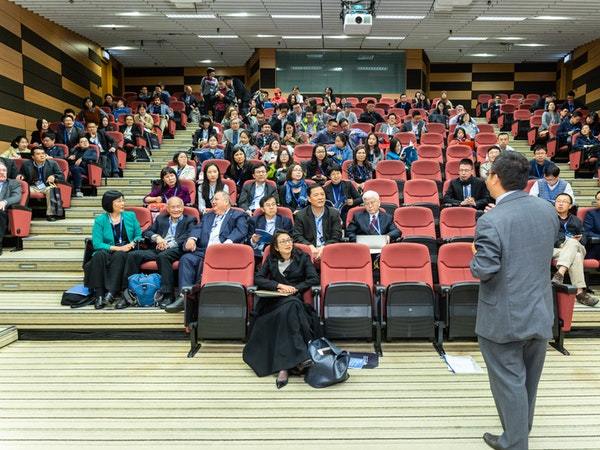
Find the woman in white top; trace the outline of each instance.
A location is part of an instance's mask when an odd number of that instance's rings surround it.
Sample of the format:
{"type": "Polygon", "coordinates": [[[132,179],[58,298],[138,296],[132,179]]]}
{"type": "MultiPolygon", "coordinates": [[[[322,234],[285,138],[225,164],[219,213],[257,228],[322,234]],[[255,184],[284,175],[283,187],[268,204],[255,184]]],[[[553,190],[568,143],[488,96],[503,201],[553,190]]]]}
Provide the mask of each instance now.
{"type": "Polygon", "coordinates": [[[549,102],[547,106],[547,110],[542,114],[541,124],[538,130],[538,137],[542,138],[546,137],[549,131],[550,126],[554,124],[560,124],[561,119],[559,114],[556,110],[556,104],[553,102],[549,102]]]}
{"type": "Polygon", "coordinates": [[[469,113],[464,113],[459,120],[459,127],[463,128],[467,134],[472,140],[479,131],[479,130],[475,121],[471,118],[469,113]]]}
{"type": "Polygon", "coordinates": [[[189,164],[189,158],[186,152],[178,152],[174,155],[173,160],[175,164],[174,169],[176,170],[178,179],[185,179],[194,181],[196,178],[196,168],[189,164]]]}
{"type": "Polygon", "coordinates": [[[198,208],[201,213],[205,213],[205,210],[212,207],[212,199],[216,193],[214,192],[223,191],[229,194],[229,189],[227,185],[223,183],[219,167],[213,163],[207,163],[205,166],[199,177],[198,196],[198,208]]]}

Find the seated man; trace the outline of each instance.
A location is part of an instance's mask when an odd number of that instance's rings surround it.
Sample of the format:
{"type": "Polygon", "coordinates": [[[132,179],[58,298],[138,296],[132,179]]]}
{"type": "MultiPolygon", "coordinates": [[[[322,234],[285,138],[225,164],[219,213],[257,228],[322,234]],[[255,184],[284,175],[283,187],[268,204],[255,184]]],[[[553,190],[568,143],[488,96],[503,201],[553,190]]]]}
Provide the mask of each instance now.
{"type": "Polygon", "coordinates": [[[325,187],[326,198],[330,205],[337,209],[340,214],[343,224],[345,222],[348,209],[362,204],[362,198],[350,180],[342,180],[342,171],[340,166],[336,164],[330,167],[330,177],[331,183],[327,184],[325,187]]]}
{"type": "Polygon", "coordinates": [[[254,181],[243,186],[238,201],[238,207],[245,210],[250,215],[252,215],[254,211],[260,207],[260,203],[263,198],[274,196],[278,200],[277,187],[267,183],[267,171],[265,165],[258,165],[253,167],[253,175],[254,181]]]}
{"type": "Polygon", "coordinates": [[[375,111],[375,103],[373,100],[369,100],[366,107],[366,111],[362,113],[359,117],[358,121],[364,123],[371,123],[374,127],[378,123],[384,122],[383,117],[379,113],[375,111]]]}
{"type": "Polygon", "coordinates": [[[407,115],[407,119],[403,124],[400,130],[402,132],[413,132],[419,142],[422,134],[427,132],[427,127],[425,123],[421,117],[421,113],[417,110],[412,112],[412,117],[407,115]]]}
{"type": "Polygon", "coordinates": [[[277,138],[276,134],[272,133],[270,123],[264,122],[261,126],[261,131],[255,135],[255,143],[257,147],[261,149],[266,146],[268,146],[271,142],[277,138]]]}
{"type": "Polygon", "coordinates": [[[120,177],[119,164],[116,151],[117,144],[114,139],[103,131],[98,129],[97,123],[89,122],[86,125],[87,133],[85,134],[90,144],[94,144],[98,146],[102,156],[106,162],[103,161],[103,165],[106,164],[107,171],[111,173],[113,177],[120,177]]]}
{"type": "Polygon", "coordinates": [[[292,221],[288,218],[277,213],[277,199],[276,195],[265,195],[260,201],[260,208],[263,213],[262,215],[251,217],[248,224],[248,241],[254,250],[255,256],[262,258],[264,248],[271,242],[263,232],[269,233],[272,237],[276,230],[284,230],[291,233],[293,228],[292,221]],[[255,231],[262,230],[260,235],[255,231]]]}
{"type": "Polygon", "coordinates": [[[63,149],[55,145],[56,136],[54,132],[48,130],[44,135],[42,139],[42,146],[45,151],[50,158],[58,158],[65,159],[65,154],[63,149]]]}
{"type": "Polygon", "coordinates": [[[19,173],[16,164],[13,159],[8,158],[4,157],[0,157],[0,161],[7,169],[7,177],[10,179],[15,179],[18,177],[19,173]]]}
{"type": "Polygon", "coordinates": [[[316,135],[311,141],[311,143],[316,144],[323,144],[327,145],[335,143],[335,139],[337,135],[336,131],[337,124],[336,120],[332,118],[328,120],[326,129],[319,131],[316,135]]]}
{"type": "Polygon", "coordinates": [[[289,110],[289,105],[286,103],[279,103],[277,106],[277,110],[275,114],[271,117],[270,122],[272,132],[282,137],[284,136],[284,132],[285,124],[288,120],[287,118],[289,110]]]}
{"type": "Polygon", "coordinates": [[[293,235],[294,242],[305,244],[310,246],[314,260],[320,258],[324,246],[328,244],[340,242],[342,238],[342,230],[340,216],[338,212],[335,208],[325,205],[326,199],[325,191],[323,186],[315,184],[308,187],[308,200],[310,204],[298,212],[295,216],[293,235]]]}
{"type": "Polygon", "coordinates": [[[192,92],[192,88],[189,84],[184,87],[184,92],[179,99],[185,104],[185,112],[188,117],[188,121],[192,123],[197,123],[200,117],[199,103],[198,99],[194,96],[192,92]]]}
{"type": "Polygon", "coordinates": [[[61,119],[62,123],[59,127],[59,129],[56,142],[66,145],[70,149],[78,145],[80,136],[81,136],[85,133],[81,129],[75,126],[75,122],[73,117],[69,114],[64,114],[61,119]]]}
{"type": "Polygon", "coordinates": [[[404,110],[407,115],[409,111],[412,107],[412,103],[408,101],[408,97],[404,92],[400,97],[399,102],[397,102],[394,106],[395,108],[404,109],[404,110]]]}
{"type": "Polygon", "coordinates": [[[182,248],[196,222],[195,217],[184,215],[184,203],[179,197],[173,196],[167,200],[167,215],[158,215],[154,220],[152,227],[143,233],[143,237],[151,244],[151,248],[146,250],[135,250],[130,253],[125,266],[125,276],[127,277],[140,272],[140,266],[147,261],[156,261],[161,279],[161,287],[157,294],[159,305],[163,309],[172,303],[174,286],[174,272],[171,265],[183,255],[182,248]]]}
{"type": "Polygon", "coordinates": [[[17,204],[20,202],[22,192],[21,189],[21,185],[18,181],[9,179],[7,178],[8,171],[6,165],[0,161],[0,256],[2,253],[2,242],[8,226],[8,216],[7,211],[10,206],[17,204]]]}
{"type": "Polygon", "coordinates": [[[558,238],[554,245],[553,256],[557,261],[556,265],[557,270],[552,279],[552,283],[557,284],[562,284],[564,280],[564,275],[568,271],[571,284],[577,288],[576,298],[578,302],[587,306],[594,306],[599,300],[588,292],[584,276],[584,258],[586,251],[584,246],[586,239],[583,233],[583,227],[580,221],[575,214],[572,214],[573,201],[570,195],[563,193],[556,196],[555,206],[559,219],[561,225],[559,229],[558,238]]]}
{"type": "Polygon", "coordinates": [[[32,160],[25,160],[21,168],[21,172],[17,179],[26,181],[30,187],[30,192],[39,192],[45,194],[46,198],[46,215],[48,221],[56,221],[58,217],[63,215],[63,211],[62,204],[55,203],[56,194],[52,191],[59,188],[55,186],[55,182],[65,182],[64,176],[57,163],[47,158],[46,152],[41,148],[34,148],[31,152],[32,160]]]}
{"type": "Polygon", "coordinates": [[[179,312],[183,310],[186,292],[190,290],[193,285],[201,281],[204,256],[207,246],[222,243],[242,243],[247,239],[248,225],[248,219],[247,215],[231,208],[229,195],[221,190],[214,194],[212,201],[212,212],[205,214],[200,223],[191,229],[189,237],[182,246],[184,253],[180,259],[179,270],[179,283],[180,293],[176,300],[164,309],[168,312],[179,312]]]}
{"type": "Polygon", "coordinates": [[[167,128],[169,120],[174,118],[174,114],[171,108],[169,108],[168,103],[161,103],[161,96],[154,96],[152,102],[148,106],[147,112],[150,114],[155,114],[159,116],[159,127],[164,134],[166,128],[167,128]]]}
{"type": "Polygon", "coordinates": [[[390,113],[387,117],[386,123],[382,124],[379,131],[386,134],[391,137],[392,136],[400,131],[400,130],[397,126],[397,118],[395,113],[390,113]]]}
{"type": "Polygon", "coordinates": [[[357,235],[386,235],[388,243],[396,241],[401,236],[401,232],[394,223],[393,218],[385,212],[381,212],[379,208],[381,204],[379,194],[374,191],[366,191],[362,197],[365,210],[355,214],[346,231],[346,235],[350,242],[356,242],[357,235]]]}
{"type": "Polygon", "coordinates": [[[464,158],[459,162],[459,178],[452,180],[443,198],[442,203],[451,206],[457,206],[472,207],[478,210],[483,211],[490,202],[490,196],[484,180],[474,176],[474,166],[472,160],[464,158]]]}
{"type": "Polygon", "coordinates": [[[561,105],[561,108],[565,108],[570,112],[568,113],[573,113],[578,109],[586,107],[583,104],[577,100],[575,100],[575,92],[571,89],[567,94],[567,98],[565,102],[561,105]]]}
{"type": "Polygon", "coordinates": [[[302,109],[302,104],[298,103],[295,103],[292,108],[292,112],[289,113],[287,117],[287,121],[292,123],[296,125],[300,123],[302,120],[304,116],[303,107],[302,109]]]}
{"type": "Polygon", "coordinates": [[[537,196],[546,200],[553,204],[558,196],[563,193],[567,194],[575,201],[573,190],[570,184],[566,181],[559,178],[560,172],[560,168],[554,164],[553,165],[547,166],[544,172],[544,178],[537,181],[532,187],[529,194],[533,196],[537,196]]]}
{"type": "Polygon", "coordinates": [[[532,179],[539,179],[544,178],[544,174],[547,167],[554,165],[554,164],[551,160],[547,159],[547,152],[546,148],[542,145],[536,145],[533,150],[534,158],[530,161],[529,178],[532,179]]]}
{"type": "Polygon", "coordinates": [[[565,117],[561,122],[556,132],[558,148],[566,145],[570,145],[571,141],[571,137],[575,134],[580,132],[581,128],[581,123],[582,115],[580,111],[575,111],[570,118],[565,117]]]}
{"type": "Polygon", "coordinates": [[[245,129],[241,128],[242,121],[236,118],[236,119],[231,120],[230,124],[230,128],[225,130],[223,133],[224,139],[225,137],[226,144],[233,146],[237,145],[239,141],[239,134],[245,129]]]}
{"type": "Polygon", "coordinates": [[[499,136],[498,137],[497,144],[501,151],[514,151],[514,148],[509,145],[508,146],[510,137],[508,133],[502,132],[497,135],[499,136]]]}
{"type": "Polygon", "coordinates": [[[298,130],[307,134],[312,137],[316,136],[324,127],[323,123],[321,122],[315,114],[313,109],[309,107],[306,109],[305,116],[301,121],[298,126],[298,130]]]}
{"type": "Polygon", "coordinates": [[[595,196],[595,200],[596,208],[587,212],[585,216],[583,225],[585,234],[588,240],[586,259],[600,259],[600,191],[598,191],[595,196]],[[597,241],[595,242],[589,242],[591,241],[597,241]]]}
{"type": "Polygon", "coordinates": [[[88,173],[87,168],[89,163],[98,163],[98,156],[96,150],[90,147],[89,141],[86,136],[82,136],[79,141],[79,145],[75,147],[70,151],[70,155],[67,159],[69,166],[76,197],[83,197],[82,189],[82,177],[88,173]]]}

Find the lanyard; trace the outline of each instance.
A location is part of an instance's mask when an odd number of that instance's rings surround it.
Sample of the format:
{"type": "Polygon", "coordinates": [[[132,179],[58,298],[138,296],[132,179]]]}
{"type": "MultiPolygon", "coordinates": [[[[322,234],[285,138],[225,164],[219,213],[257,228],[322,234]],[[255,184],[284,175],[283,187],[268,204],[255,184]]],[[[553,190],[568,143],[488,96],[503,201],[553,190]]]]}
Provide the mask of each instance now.
{"type": "Polygon", "coordinates": [[[543,166],[542,166],[541,170],[539,164],[535,163],[536,169],[537,178],[543,178],[543,166]]]}
{"type": "MultiPolygon", "coordinates": [[[[118,245],[122,245],[123,241],[123,219],[122,217],[119,223],[118,241],[118,245]]],[[[112,221],[113,220],[109,218],[110,221],[113,226],[113,235],[114,233],[114,227],[116,227],[116,223],[115,225],[112,221]]],[[[114,236],[114,240],[117,241],[117,236],[114,236]]]]}
{"type": "MultiPolygon", "coordinates": [[[[163,193],[162,197],[163,197],[165,204],[168,199],[166,196],[166,193],[163,193]]],[[[170,197],[175,197],[177,196],[178,188],[175,188],[174,194],[170,197]]]]}
{"type": "Polygon", "coordinates": [[[212,226],[212,228],[211,232],[215,230],[221,223],[223,220],[225,216],[225,214],[218,216],[216,216],[212,226]]]}
{"type": "Polygon", "coordinates": [[[332,192],[335,206],[338,207],[338,205],[340,205],[342,198],[342,191],[341,182],[340,184],[332,186],[332,192]]]}

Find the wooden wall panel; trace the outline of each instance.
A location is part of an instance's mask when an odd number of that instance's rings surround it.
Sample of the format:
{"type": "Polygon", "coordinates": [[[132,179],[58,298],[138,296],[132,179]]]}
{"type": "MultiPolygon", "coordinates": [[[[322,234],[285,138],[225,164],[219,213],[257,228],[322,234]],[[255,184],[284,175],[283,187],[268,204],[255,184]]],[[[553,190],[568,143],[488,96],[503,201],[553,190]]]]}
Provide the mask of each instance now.
{"type": "Polygon", "coordinates": [[[595,111],[600,111],[600,39],[599,39],[575,49],[572,63],[572,74],[569,85],[574,89],[576,98],[587,105],[588,109],[595,111]]]}
{"type": "Polygon", "coordinates": [[[19,83],[23,82],[22,54],[3,44],[0,44],[0,62],[1,68],[0,75],[1,75],[19,83]]]}

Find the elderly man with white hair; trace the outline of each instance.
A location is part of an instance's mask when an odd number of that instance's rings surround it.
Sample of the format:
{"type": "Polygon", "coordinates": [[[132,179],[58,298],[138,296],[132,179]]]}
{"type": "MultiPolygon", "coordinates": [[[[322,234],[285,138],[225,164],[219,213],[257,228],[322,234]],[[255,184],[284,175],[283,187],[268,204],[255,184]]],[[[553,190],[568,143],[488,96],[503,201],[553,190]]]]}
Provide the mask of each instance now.
{"type": "Polygon", "coordinates": [[[453,125],[457,125],[460,118],[466,111],[464,107],[464,106],[460,104],[456,106],[456,114],[452,117],[449,120],[449,126],[453,125]]]}
{"type": "Polygon", "coordinates": [[[353,218],[346,231],[346,235],[350,242],[356,242],[357,235],[383,235],[387,236],[389,242],[393,242],[401,237],[401,232],[394,223],[392,216],[381,210],[380,209],[380,198],[377,192],[373,191],[365,191],[362,197],[365,210],[354,214],[353,218]]]}

